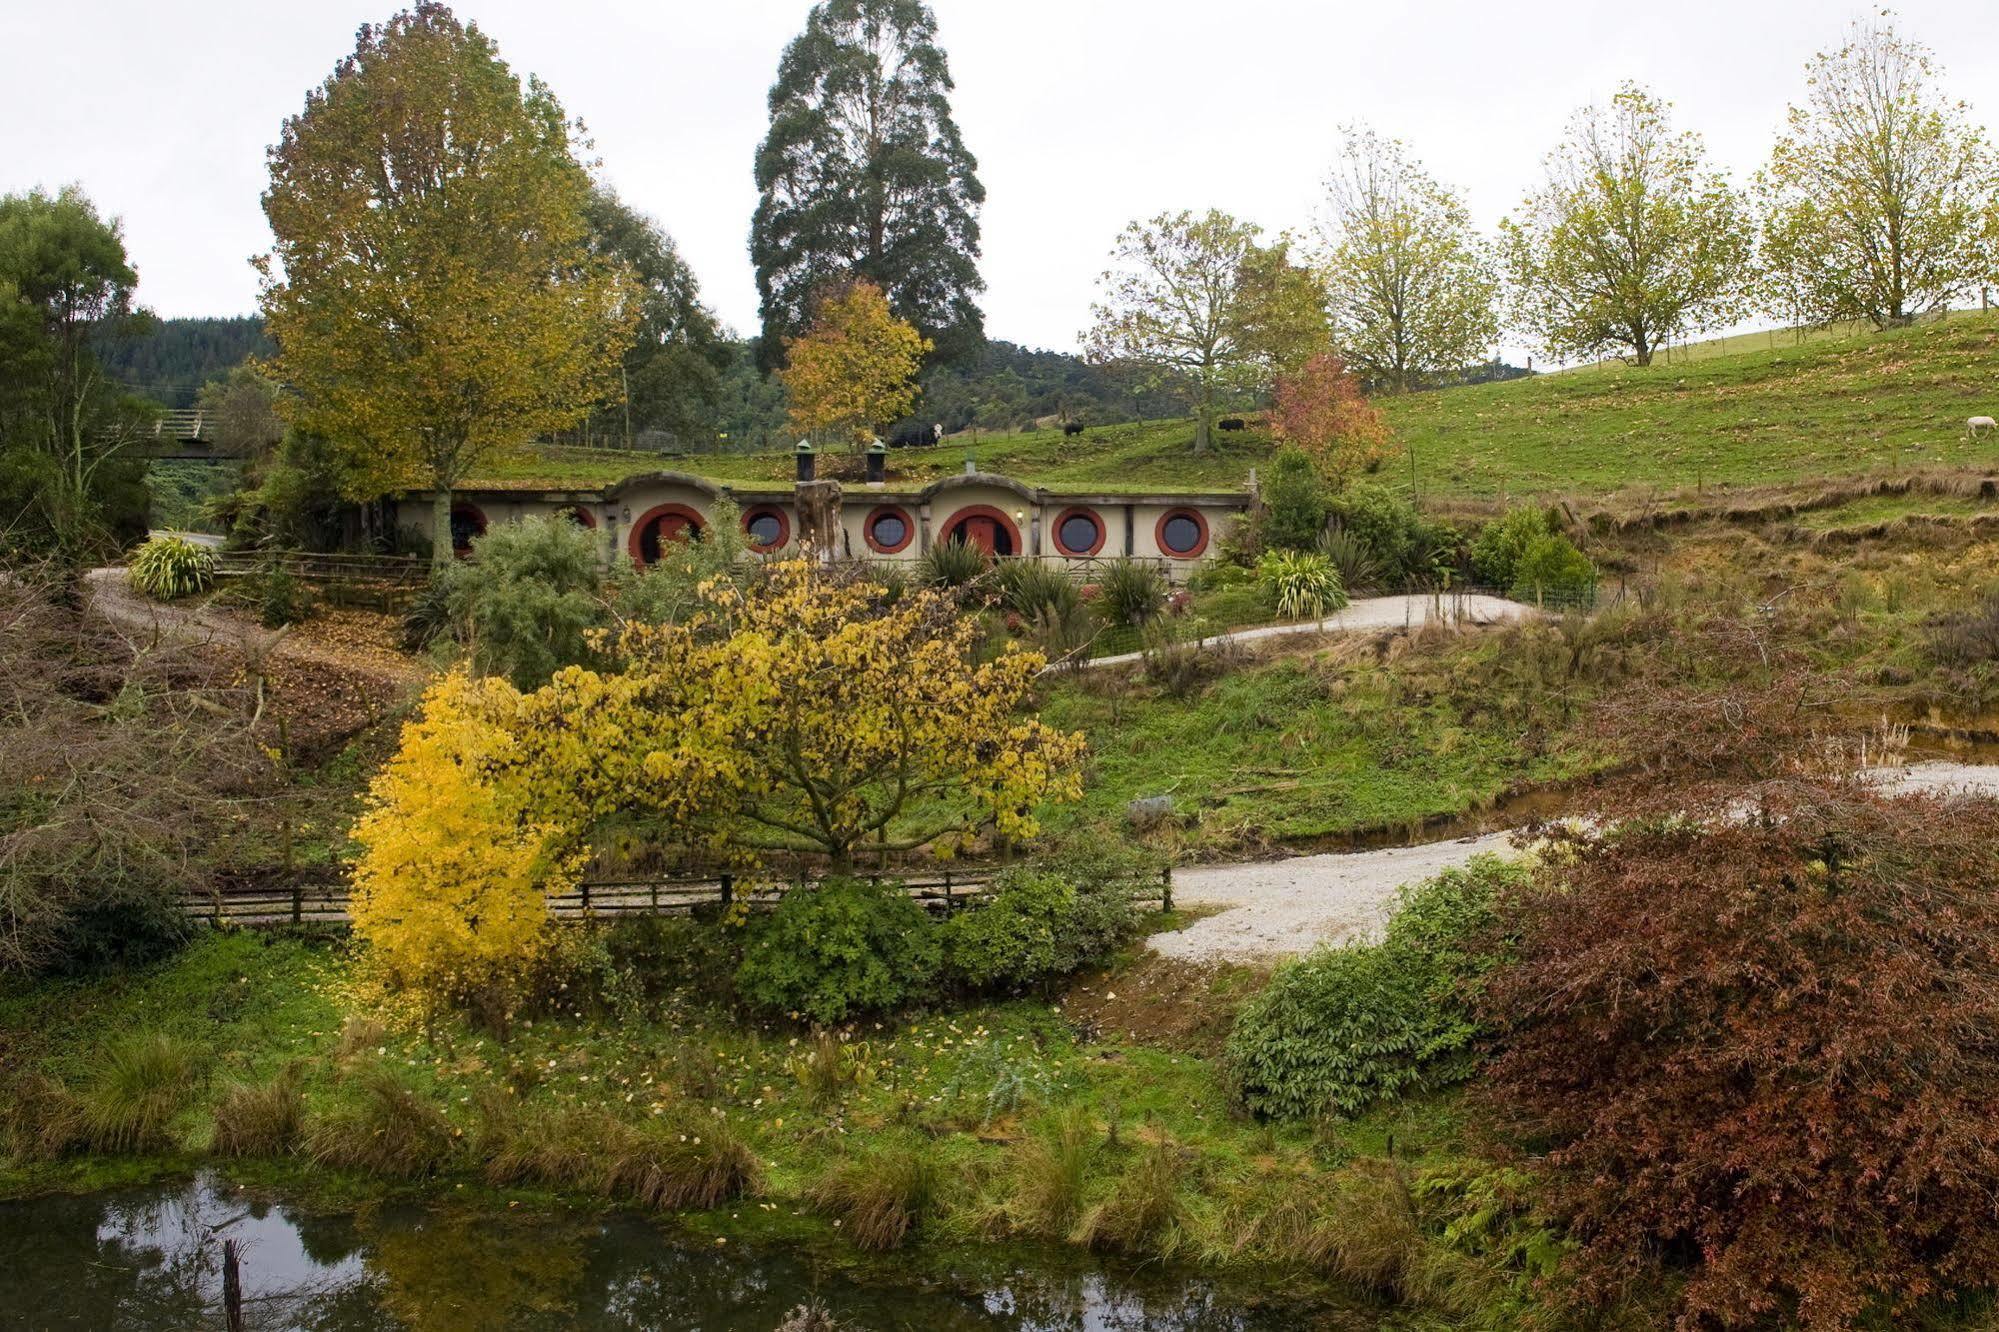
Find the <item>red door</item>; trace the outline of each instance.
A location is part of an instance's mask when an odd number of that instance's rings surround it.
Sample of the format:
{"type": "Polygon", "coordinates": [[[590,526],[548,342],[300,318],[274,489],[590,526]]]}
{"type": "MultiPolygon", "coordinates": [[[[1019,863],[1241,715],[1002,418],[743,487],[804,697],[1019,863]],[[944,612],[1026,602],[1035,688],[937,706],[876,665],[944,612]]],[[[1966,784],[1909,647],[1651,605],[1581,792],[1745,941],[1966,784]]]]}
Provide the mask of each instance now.
{"type": "Polygon", "coordinates": [[[999,543],[999,533],[997,523],[992,518],[984,516],[975,516],[965,519],[959,526],[959,536],[966,543],[976,547],[989,556],[995,554],[999,543]]]}
{"type": "Polygon", "coordinates": [[[668,543],[697,536],[699,529],[695,522],[683,514],[667,513],[655,518],[641,534],[640,551],[642,562],[649,565],[657,561],[668,543]]]}

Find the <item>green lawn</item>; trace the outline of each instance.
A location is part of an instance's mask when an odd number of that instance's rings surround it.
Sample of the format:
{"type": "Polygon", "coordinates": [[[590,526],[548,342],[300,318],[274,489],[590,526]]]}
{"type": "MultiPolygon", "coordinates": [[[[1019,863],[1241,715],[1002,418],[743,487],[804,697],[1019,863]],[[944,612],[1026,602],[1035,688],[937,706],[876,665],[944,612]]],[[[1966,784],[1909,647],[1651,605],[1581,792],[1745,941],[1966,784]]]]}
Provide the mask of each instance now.
{"type": "MultiPolygon", "coordinates": [[[[1963,314],[1941,322],[1882,333],[1816,337],[1797,346],[1785,335],[1748,334],[1704,346],[1701,355],[1645,368],[1608,365],[1382,400],[1396,436],[1414,453],[1415,484],[1425,498],[1483,500],[1814,481],[1887,467],[1999,465],[1999,440],[1967,441],[1962,422],[1972,414],[1999,414],[1999,315],[1963,314]]],[[[1217,433],[1213,451],[1194,456],[1190,420],[1097,427],[1071,438],[1053,429],[980,437],[972,449],[979,468],[1056,489],[1120,491],[1230,489],[1242,486],[1274,447],[1263,430],[1217,433]]],[[[789,453],[661,458],[613,451],[551,448],[488,470],[480,479],[510,484],[595,485],[661,466],[727,481],[781,483],[793,474],[789,453]]],[[[917,487],[964,468],[965,443],[955,440],[935,449],[891,452],[890,485],[917,487]]],[[[1399,489],[1412,485],[1407,455],[1391,461],[1381,479],[1399,489]]],[[[828,459],[827,472],[858,467],[858,459],[828,459]]]]}

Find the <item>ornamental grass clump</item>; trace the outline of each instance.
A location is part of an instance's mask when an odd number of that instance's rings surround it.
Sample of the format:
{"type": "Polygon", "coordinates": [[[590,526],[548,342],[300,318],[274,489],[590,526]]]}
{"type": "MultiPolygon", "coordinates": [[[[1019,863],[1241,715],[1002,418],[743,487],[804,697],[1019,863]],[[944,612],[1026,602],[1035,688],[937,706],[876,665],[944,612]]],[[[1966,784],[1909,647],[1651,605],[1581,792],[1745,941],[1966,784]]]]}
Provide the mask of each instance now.
{"type": "Polygon", "coordinates": [[[289,1153],[301,1139],[305,1115],[301,1072],[292,1064],[262,1083],[235,1083],[226,1087],[213,1108],[214,1128],[210,1151],[217,1156],[244,1158],[268,1158],[289,1153]]]}
{"type": "Polygon", "coordinates": [[[1090,1249],[1137,1258],[1172,1258],[1189,1246],[1187,1210],[1183,1190],[1186,1168],[1179,1148],[1163,1139],[1141,1150],[1136,1160],[1113,1182],[1107,1195],[1084,1212],[1070,1236],[1071,1241],[1090,1249]]]}
{"type": "Polygon", "coordinates": [[[754,1153],[722,1118],[690,1116],[676,1127],[618,1125],[603,1144],[603,1190],[608,1196],[653,1209],[671,1211],[709,1209],[756,1192],[761,1185],[761,1168],[754,1153]]]}
{"type": "Polygon", "coordinates": [[[919,563],[919,579],[923,585],[935,588],[962,589],[973,583],[992,570],[992,559],[981,548],[956,538],[932,547],[919,563]]]}
{"type": "Polygon", "coordinates": [[[1081,1105],[1070,1105],[1014,1148],[1012,1193],[1007,1208],[1009,1219],[1021,1230],[1049,1239],[1062,1239],[1072,1230],[1080,1214],[1091,1166],[1102,1147],[1103,1137],[1081,1105]]]}
{"type": "Polygon", "coordinates": [[[1548,872],[1550,887],[1504,893],[1496,912],[1513,954],[1488,975],[1477,1006],[1499,1049],[1476,1093],[1495,1129],[1531,1148],[1547,1206],[1577,1244],[1564,1284],[1584,1306],[1604,1306],[1635,1285],[1668,1291],[1682,1326],[1792,1325],[1815,1330],[1916,1322],[1916,1310],[1988,1284],[1999,1263],[1992,1203],[1999,1190],[1999,806],[1994,800],[1882,799],[1857,788],[1781,781],[1719,793],[1697,807],[1681,787],[1665,815],[1629,818],[1607,836],[1580,835],[1548,872]]]}
{"type": "Polygon", "coordinates": [[[842,1232],[859,1248],[879,1251],[899,1248],[919,1225],[933,1204],[938,1186],[934,1169],[919,1151],[904,1147],[889,1147],[835,1165],[808,1190],[808,1198],[816,1208],[834,1217],[842,1232]]]}
{"type": "Polygon", "coordinates": [[[217,562],[214,553],[174,534],[151,537],[133,555],[127,572],[131,586],[153,600],[171,601],[206,590],[213,583],[217,562]]]}
{"type": "Polygon", "coordinates": [[[1259,579],[1266,589],[1279,618],[1289,620],[1318,619],[1347,605],[1348,600],[1337,570],[1327,555],[1281,549],[1265,554],[1258,564],[1259,579]]]}
{"type": "Polygon", "coordinates": [[[1165,577],[1156,567],[1127,557],[1121,557],[1103,566],[1096,579],[1097,592],[1096,603],[1107,622],[1115,626],[1139,627],[1157,617],[1165,606],[1169,591],[1165,577]]]}
{"type": "Polygon", "coordinates": [[[202,1073],[198,1048],[191,1042],[164,1032],[142,1032],[116,1039],[103,1047],[78,1096],[83,1136],[93,1150],[106,1153],[139,1153],[172,1150],[177,1144],[173,1123],[192,1101],[202,1073]]]}
{"type": "Polygon", "coordinates": [[[397,1177],[424,1178],[443,1169],[457,1150],[458,1134],[445,1114],[384,1066],[366,1067],[352,1077],[357,1090],[345,1104],[309,1124],[306,1135],[306,1151],[318,1165],[397,1177]]]}

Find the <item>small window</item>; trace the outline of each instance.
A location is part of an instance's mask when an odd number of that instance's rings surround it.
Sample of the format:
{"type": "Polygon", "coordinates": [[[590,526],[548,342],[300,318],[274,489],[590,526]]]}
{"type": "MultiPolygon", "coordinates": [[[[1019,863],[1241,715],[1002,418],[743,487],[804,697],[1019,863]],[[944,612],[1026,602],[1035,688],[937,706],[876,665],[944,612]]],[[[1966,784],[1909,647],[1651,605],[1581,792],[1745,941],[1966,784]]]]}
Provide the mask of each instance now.
{"type": "Polygon", "coordinates": [[[884,510],[873,515],[869,521],[866,535],[872,548],[881,553],[895,553],[908,544],[911,535],[909,522],[906,516],[898,510],[884,510]]]}
{"type": "Polygon", "coordinates": [[[1090,556],[1102,547],[1103,525],[1094,513],[1076,509],[1062,516],[1057,525],[1057,542],[1063,554],[1073,556],[1090,556]]]}
{"type": "Polygon", "coordinates": [[[1200,515],[1191,510],[1182,509],[1168,512],[1160,521],[1157,532],[1160,547],[1167,553],[1176,557],[1189,558],[1199,555],[1205,548],[1208,534],[1205,522],[1200,515]]]}
{"type": "Polygon", "coordinates": [[[788,525],[783,513],[773,508],[752,509],[744,518],[743,529],[751,545],[759,551],[773,550],[783,545],[788,537],[788,525]]]}

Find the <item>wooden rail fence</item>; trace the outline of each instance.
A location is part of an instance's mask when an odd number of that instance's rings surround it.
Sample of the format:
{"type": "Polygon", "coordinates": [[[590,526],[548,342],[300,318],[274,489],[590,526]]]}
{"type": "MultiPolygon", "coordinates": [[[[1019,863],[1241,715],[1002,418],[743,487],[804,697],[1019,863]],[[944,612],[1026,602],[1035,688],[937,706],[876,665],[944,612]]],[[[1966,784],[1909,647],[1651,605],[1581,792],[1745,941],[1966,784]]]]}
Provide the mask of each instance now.
{"type": "MultiPolygon", "coordinates": [[[[771,910],[791,885],[743,881],[727,874],[709,878],[675,877],[635,880],[584,880],[572,891],[547,896],[552,916],[561,920],[585,920],[621,916],[687,914],[704,905],[725,909],[739,902],[751,910],[771,910]]],[[[343,878],[275,885],[183,892],[179,903],[188,914],[221,925],[257,927],[316,924],[346,925],[351,888],[343,878]]],[[[995,870],[972,870],[894,879],[910,897],[932,911],[946,912],[968,906],[991,895],[995,870]]],[[[1168,866],[1153,885],[1134,893],[1134,900],[1159,902],[1161,912],[1172,911],[1172,874],[1168,866]]]]}

